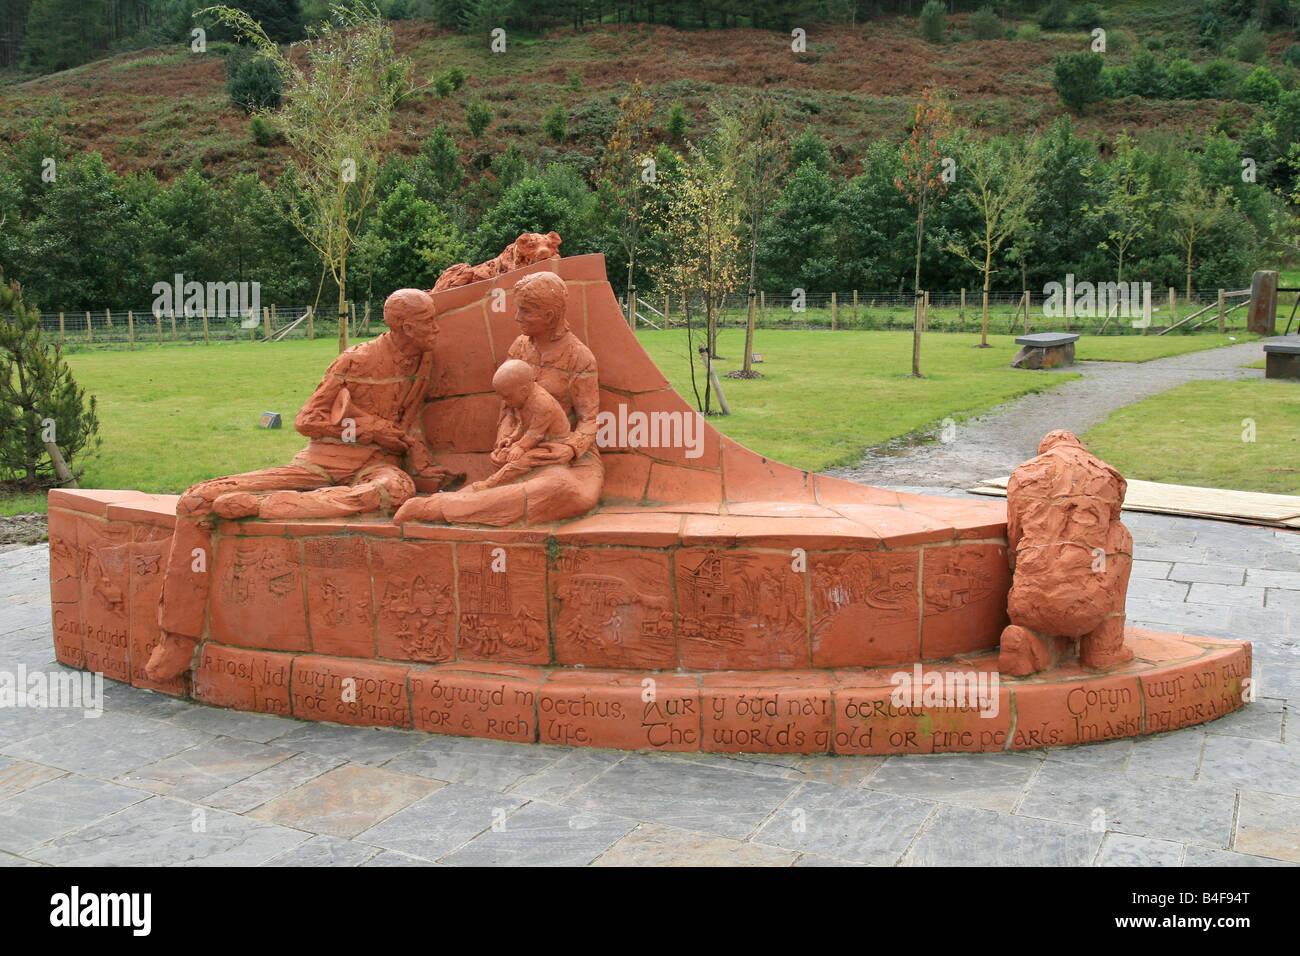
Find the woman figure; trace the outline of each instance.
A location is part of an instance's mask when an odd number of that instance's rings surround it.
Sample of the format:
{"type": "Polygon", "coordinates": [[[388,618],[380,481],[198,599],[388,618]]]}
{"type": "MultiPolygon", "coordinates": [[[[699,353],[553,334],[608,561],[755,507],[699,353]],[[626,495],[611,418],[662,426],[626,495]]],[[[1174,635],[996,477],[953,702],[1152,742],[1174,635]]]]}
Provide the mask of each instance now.
{"type": "MultiPolygon", "coordinates": [[[[603,469],[595,444],[599,398],[596,361],[590,350],[570,330],[566,320],[567,288],[563,279],[551,271],[526,275],[515,284],[516,321],[521,332],[509,349],[507,358],[524,361],[534,368],[536,382],[550,393],[568,416],[572,432],[562,440],[541,445],[532,453],[545,452],[539,463],[517,481],[476,491],[464,490],[414,498],[399,508],[393,520],[400,524],[410,521],[474,523],[502,526],[517,523],[538,524],[580,516],[597,506],[603,483],[603,469]]],[[[513,424],[503,407],[492,455],[495,464],[502,463],[513,424]]]]}

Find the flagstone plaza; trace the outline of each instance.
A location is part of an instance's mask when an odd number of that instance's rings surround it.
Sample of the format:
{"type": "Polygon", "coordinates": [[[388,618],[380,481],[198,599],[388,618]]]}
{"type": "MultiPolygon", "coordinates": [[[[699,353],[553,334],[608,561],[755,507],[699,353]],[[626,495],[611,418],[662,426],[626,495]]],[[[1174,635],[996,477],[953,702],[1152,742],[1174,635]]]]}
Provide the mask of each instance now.
{"type": "MultiPolygon", "coordinates": [[[[629,753],[343,726],[217,709],[105,680],[103,715],[19,705],[0,709],[0,863],[7,865],[863,865],[1281,865],[1300,863],[1300,571],[1300,534],[1228,523],[1126,512],[1135,545],[1127,615],[1132,626],[1252,641],[1258,700],[1225,718],[1166,734],[1058,749],[991,754],[865,757],[629,753]]],[[[46,545],[0,553],[0,672],[67,670],[53,660],[46,545]]],[[[965,496],[952,489],[907,488],[918,493],[965,496]]]]}

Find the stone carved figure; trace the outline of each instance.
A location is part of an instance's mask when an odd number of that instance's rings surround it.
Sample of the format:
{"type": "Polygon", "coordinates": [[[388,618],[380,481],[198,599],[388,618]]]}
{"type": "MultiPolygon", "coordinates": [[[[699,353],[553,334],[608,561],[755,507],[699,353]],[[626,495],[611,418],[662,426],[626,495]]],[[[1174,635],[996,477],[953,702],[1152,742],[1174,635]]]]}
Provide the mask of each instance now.
{"type": "Polygon", "coordinates": [[[383,305],[388,332],[343,352],[330,366],[323,379],[295,419],[295,429],[311,441],[288,465],[204,481],[188,489],[181,497],[159,605],[159,622],[163,635],[146,668],[151,680],[171,679],[189,669],[202,628],[210,588],[211,533],[216,517],[235,519],[256,516],[266,519],[339,517],[397,509],[416,492],[412,475],[446,484],[456,477],[433,461],[425,443],[420,418],[432,372],[432,351],[438,332],[432,298],[418,289],[395,291],[383,305]]]}
{"type": "Polygon", "coordinates": [[[1013,472],[1007,488],[1008,540],[1013,562],[1013,578],[1007,604],[1011,623],[1002,633],[999,668],[1004,673],[1020,677],[1055,665],[1069,640],[1078,640],[1080,664],[1093,669],[1109,668],[1132,659],[1132,651],[1124,645],[1125,599],[1132,558],[1132,537],[1120,519],[1127,484],[1115,469],[1088,453],[1075,435],[1058,429],[1043,437],[1036,457],[1022,464],[1013,472]]]}
{"type": "Polygon", "coordinates": [[[481,490],[519,479],[536,464],[543,463],[555,453],[554,444],[568,438],[571,432],[567,416],[559,404],[546,389],[536,383],[534,369],[527,363],[514,358],[503,363],[494,375],[493,386],[503,400],[500,418],[502,429],[512,420],[516,425],[499,443],[490,456],[493,463],[502,466],[493,475],[471,486],[472,490],[481,490]]]}
{"type": "Polygon", "coordinates": [[[436,281],[432,291],[454,288],[495,277],[525,266],[558,256],[562,239],[557,233],[553,231],[545,235],[534,233],[522,234],[494,259],[476,266],[471,266],[467,263],[457,263],[445,269],[436,281]]]}
{"type": "MultiPolygon", "coordinates": [[[[509,348],[507,358],[527,363],[534,370],[535,381],[555,399],[569,420],[571,432],[560,441],[541,443],[528,454],[532,470],[511,482],[492,487],[440,493],[412,498],[398,509],[393,519],[399,525],[410,521],[475,523],[500,526],[518,523],[535,524],[582,516],[597,505],[605,476],[595,443],[600,404],[596,361],[589,348],[574,335],[566,322],[567,285],[556,273],[540,272],[524,276],[514,285],[515,319],[521,332],[509,348]]],[[[504,464],[503,452],[518,423],[504,408],[497,429],[492,462],[504,464]]]]}

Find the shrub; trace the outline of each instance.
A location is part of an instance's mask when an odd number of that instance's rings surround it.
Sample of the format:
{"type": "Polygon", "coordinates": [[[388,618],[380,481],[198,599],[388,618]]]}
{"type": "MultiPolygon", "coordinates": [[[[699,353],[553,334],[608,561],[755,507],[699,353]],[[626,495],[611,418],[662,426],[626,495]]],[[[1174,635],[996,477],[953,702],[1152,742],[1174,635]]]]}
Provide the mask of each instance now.
{"type": "Polygon", "coordinates": [[[1060,30],[1067,24],[1069,16],[1069,7],[1068,0],[1051,0],[1040,15],[1038,23],[1043,30],[1060,30]]]}
{"type": "Polygon", "coordinates": [[[1041,27],[1037,24],[1022,24],[1016,32],[1016,38],[1022,41],[1035,41],[1039,39],[1041,35],[1041,27]]]}
{"type": "Polygon", "coordinates": [[[1203,74],[1188,59],[1180,58],[1169,63],[1166,74],[1168,92],[1171,97],[1181,99],[1198,99],[1207,96],[1209,92],[1209,86],[1203,74]]]}
{"type": "Polygon", "coordinates": [[[1073,21],[1073,27],[1090,32],[1094,28],[1102,26],[1102,14],[1100,9],[1095,3],[1085,3],[1078,8],[1074,14],[1073,21]]]}
{"type": "Polygon", "coordinates": [[[567,115],[563,107],[557,103],[548,110],[543,118],[543,129],[549,138],[558,143],[563,143],[567,134],[567,115]]]}
{"type": "Polygon", "coordinates": [[[994,10],[990,7],[983,7],[969,17],[969,26],[973,35],[977,39],[989,40],[1001,37],[1003,33],[1002,26],[994,10]]]}
{"type": "Polygon", "coordinates": [[[687,120],[682,102],[676,102],[671,107],[666,131],[676,140],[681,141],[687,130],[687,120]]]}
{"type": "Polygon", "coordinates": [[[476,99],[466,108],[465,118],[471,132],[475,139],[479,138],[489,125],[492,119],[492,110],[480,99],[476,99]]]}
{"type": "Polygon", "coordinates": [[[250,118],[250,132],[254,141],[258,146],[267,147],[272,146],[276,139],[276,132],[269,122],[260,116],[255,115],[250,118]]]}
{"type": "Polygon", "coordinates": [[[1249,102],[1268,104],[1275,104],[1282,92],[1282,87],[1280,82],[1267,65],[1261,64],[1241,81],[1239,89],[1239,98],[1249,102]]]}
{"type": "Polygon", "coordinates": [[[1062,103],[1071,109],[1077,110],[1104,97],[1105,89],[1102,73],[1103,59],[1101,54],[1090,52],[1080,52],[1067,55],[1058,55],[1054,62],[1054,75],[1053,84],[1062,103]]]}
{"type": "Polygon", "coordinates": [[[248,113],[260,108],[274,108],[280,105],[283,83],[283,79],[277,66],[270,60],[252,55],[242,48],[237,48],[228,55],[226,62],[227,73],[226,90],[233,104],[248,113]]]}
{"type": "Polygon", "coordinates": [[[937,43],[943,41],[945,36],[946,6],[939,0],[929,0],[922,9],[919,16],[919,27],[920,35],[928,41],[937,43]]]}
{"type": "Polygon", "coordinates": [[[1231,99],[1235,97],[1238,80],[1238,69],[1227,61],[1222,59],[1216,59],[1205,66],[1202,73],[1209,95],[1221,99],[1231,99]]]}
{"type": "Polygon", "coordinates": [[[1235,42],[1235,50],[1237,58],[1242,61],[1252,63],[1257,61],[1263,53],[1267,45],[1267,38],[1256,21],[1250,21],[1238,35],[1235,42]]]}
{"type": "Polygon", "coordinates": [[[1282,56],[1282,62],[1288,66],[1300,68],[1300,44],[1293,43],[1287,47],[1282,56]]]}

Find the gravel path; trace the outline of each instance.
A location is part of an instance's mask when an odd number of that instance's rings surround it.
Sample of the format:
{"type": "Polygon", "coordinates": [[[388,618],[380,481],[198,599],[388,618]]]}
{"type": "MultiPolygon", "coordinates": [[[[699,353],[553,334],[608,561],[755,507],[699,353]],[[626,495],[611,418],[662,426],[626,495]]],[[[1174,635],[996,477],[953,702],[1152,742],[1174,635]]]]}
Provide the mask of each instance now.
{"type": "Polygon", "coordinates": [[[1053,429],[1066,429],[1080,435],[1116,410],[1185,383],[1198,380],[1228,380],[1263,376],[1263,370],[1240,368],[1263,357],[1258,342],[1251,342],[1140,363],[1084,361],[1066,369],[1024,374],[1054,374],[1073,371],[1082,373],[1084,377],[1042,393],[1030,394],[998,406],[957,426],[951,441],[923,443],[902,439],[869,450],[857,466],[832,470],[828,474],[873,485],[974,486],[983,480],[1008,475],[1016,466],[1035,455],[1042,436],[1053,429]]]}

